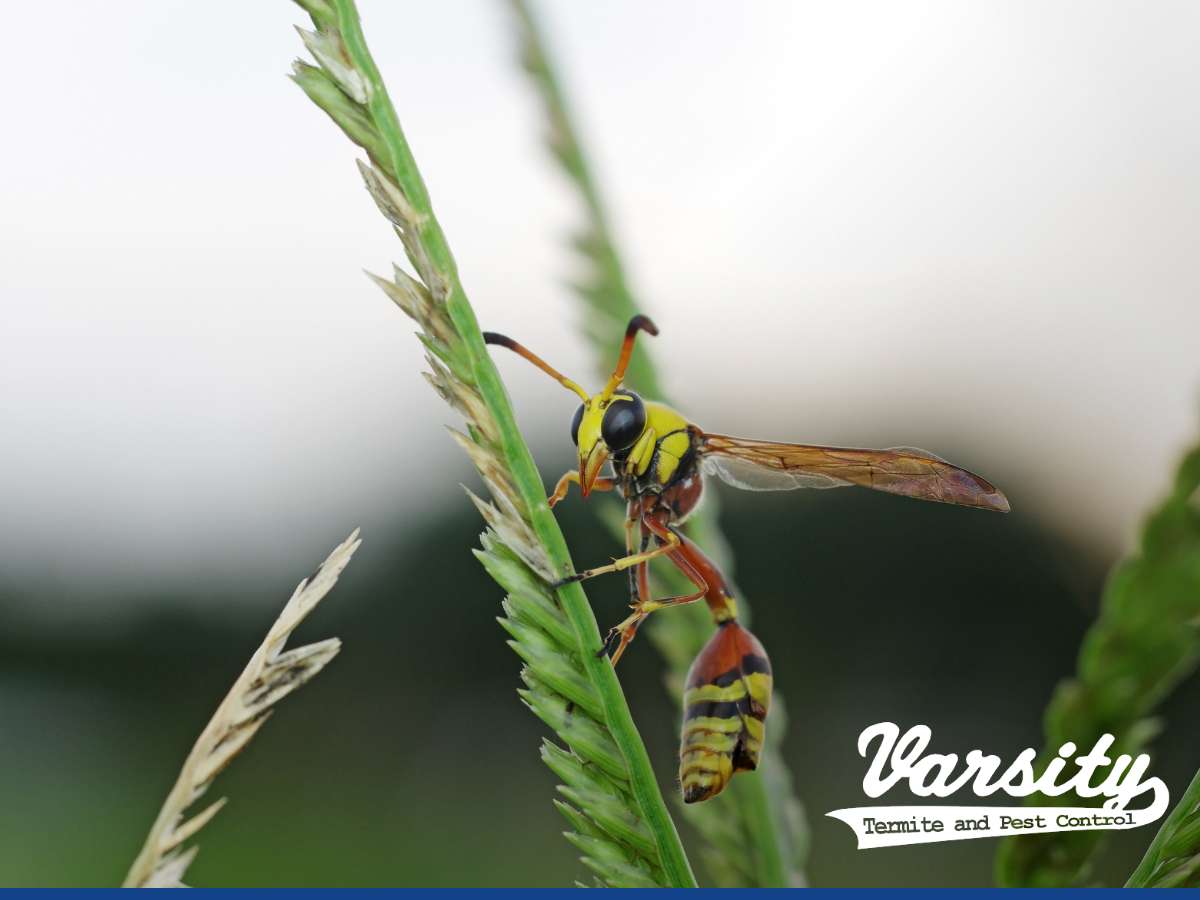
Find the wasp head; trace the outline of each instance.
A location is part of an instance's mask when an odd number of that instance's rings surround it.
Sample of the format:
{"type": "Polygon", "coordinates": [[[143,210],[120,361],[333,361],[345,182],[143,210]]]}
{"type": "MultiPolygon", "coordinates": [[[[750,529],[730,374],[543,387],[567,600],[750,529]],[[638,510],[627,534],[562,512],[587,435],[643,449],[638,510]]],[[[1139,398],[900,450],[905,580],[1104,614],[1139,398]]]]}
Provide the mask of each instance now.
{"type": "Polygon", "coordinates": [[[586,497],[590,492],[604,465],[611,458],[624,459],[646,429],[646,412],[644,404],[638,395],[620,386],[631,356],[636,335],[640,330],[656,336],[658,329],[648,317],[637,315],[628,324],[617,365],[605,386],[600,392],[590,395],[575,382],[567,378],[520,344],[505,336],[489,332],[484,334],[486,343],[506,347],[522,356],[579,396],[582,402],[574,414],[571,427],[571,438],[578,448],[581,493],[586,497]]]}
{"type": "Polygon", "coordinates": [[[600,395],[591,397],[579,406],[572,421],[571,436],[579,451],[579,469],[581,492],[587,496],[606,461],[611,457],[624,459],[643,434],[646,427],[646,409],[640,397],[631,391],[621,389],[607,400],[600,395]]]}

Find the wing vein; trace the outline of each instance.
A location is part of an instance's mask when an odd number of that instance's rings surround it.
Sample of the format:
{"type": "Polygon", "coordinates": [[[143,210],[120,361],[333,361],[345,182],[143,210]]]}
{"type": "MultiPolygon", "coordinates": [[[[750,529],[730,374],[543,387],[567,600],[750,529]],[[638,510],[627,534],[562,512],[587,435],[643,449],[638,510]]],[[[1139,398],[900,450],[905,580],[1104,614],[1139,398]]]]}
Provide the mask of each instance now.
{"type": "Polygon", "coordinates": [[[918,448],[900,447],[878,450],[769,442],[701,432],[698,445],[702,471],[740,489],[762,491],[814,488],[818,489],[854,485],[914,498],[1006,512],[1010,506],[1003,493],[985,479],[918,448]]]}

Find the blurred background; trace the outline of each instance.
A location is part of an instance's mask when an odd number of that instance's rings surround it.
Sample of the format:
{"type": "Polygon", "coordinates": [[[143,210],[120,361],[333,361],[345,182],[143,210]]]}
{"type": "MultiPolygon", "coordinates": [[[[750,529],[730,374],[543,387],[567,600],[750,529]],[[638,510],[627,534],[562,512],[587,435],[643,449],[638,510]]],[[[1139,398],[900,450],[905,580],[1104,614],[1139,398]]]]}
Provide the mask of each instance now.
{"type": "MultiPolygon", "coordinates": [[[[205,832],[189,881],[202,885],[561,885],[580,875],[536,750],[543,727],[516,702],[518,663],[496,625],[500,593],[468,555],[481,526],[458,485],[475,477],[440,425],[455,420],[426,387],[412,326],[360,272],[386,270],[402,251],[359,183],[350,145],[286,78],[303,16],[287,3],[207,5],[143,0],[113,10],[84,3],[25,5],[2,63],[10,133],[0,169],[0,415],[0,884],[113,885],[121,880],[194,738],[295,584],[357,524],[366,541],[339,586],[297,637],[342,636],[342,657],[280,712],[217,787],[232,803],[205,832]]],[[[857,853],[849,830],[823,813],[862,802],[858,731],[877,720],[932,724],[939,749],[1010,753],[1040,742],[1040,713],[1056,681],[1069,672],[1108,565],[1131,548],[1142,512],[1166,491],[1174,462],[1197,433],[1200,185],[1195,3],[1047,3],[605,3],[536,4],[602,182],[635,286],[663,331],[652,343],[674,399],[704,428],[816,444],[927,446],[1004,487],[1015,511],[1007,518],[853,491],[723,497],[723,522],[791,715],[785,749],[814,830],[809,874],[816,885],[967,885],[988,883],[993,840],[857,853]]],[[[588,384],[596,363],[580,336],[564,238],[580,219],[574,197],[543,152],[541,108],[519,69],[507,7],[482,0],[412,5],[361,0],[363,19],[484,327],[508,332],[588,384]]],[[[530,367],[506,358],[500,366],[547,480],[569,466],[572,399],[530,367]]],[[[672,788],[677,721],[648,642],[623,661],[621,676],[666,788],[672,788]]],[[[1193,679],[1167,702],[1153,767],[1177,796],[1199,764],[1193,679]]],[[[614,550],[607,533],[575,499],[561,515],[578,562],[605,560],[614,550]]],[[[1115,838],[1101,865],[1127,873],[1151,836],[1147,829],[1115,838]]],[[[619,579],[589,591],[603,624],[622,616],[619,579]]]]}

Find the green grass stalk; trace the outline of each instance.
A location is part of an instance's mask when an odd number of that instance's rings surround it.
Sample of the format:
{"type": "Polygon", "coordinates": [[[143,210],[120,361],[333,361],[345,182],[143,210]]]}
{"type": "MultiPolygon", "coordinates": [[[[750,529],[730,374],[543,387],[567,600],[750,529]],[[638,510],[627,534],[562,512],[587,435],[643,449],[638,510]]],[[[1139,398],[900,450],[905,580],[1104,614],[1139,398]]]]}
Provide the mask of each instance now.
{"type": "Polygon", "coordinates": [[[433,211],[430,198],[378,70],[367,48],[353,0],[296,0],[311,16],[316,31],[301,33],[320,66],[297,63],[293,78],[371,159],[359,167],[376,204],[397,230],[417,279],[398,269],[393,279],[375,278],[388,295],[422,326],[434,388],[467,418],[467,434],[455,433],[492,493],[492,503],[474,498],[489,525],[480,557],[489,571],[508,591],[505,625],[525,662],[523,699],[570,747],[544,751],[543,758],[564,781],[562,812],[575,829],[567,837],[584,852],[584,862],[607,885],[694,887],[695,880],[609,659],[596,655],[602,644],[597,624],[582,588],[576,583],[553,591],[550,585],[573,570],[564,538],[546,502],[545,489],[522,436],[464,290],[446,238],[433,211]]]}

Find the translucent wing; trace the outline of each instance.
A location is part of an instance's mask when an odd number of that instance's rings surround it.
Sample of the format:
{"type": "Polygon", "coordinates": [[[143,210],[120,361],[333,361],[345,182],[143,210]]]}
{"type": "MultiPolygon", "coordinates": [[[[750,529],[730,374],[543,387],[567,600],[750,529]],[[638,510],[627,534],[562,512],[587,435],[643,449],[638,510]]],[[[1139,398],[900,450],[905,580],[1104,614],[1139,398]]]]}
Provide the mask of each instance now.
{"type": "Polygon", "coordinates": [[[901,447],[879,450],[826,447],[760,441],[706,433],[701,435],[698,449],[702,471],[714,475],[732,486],[747,490],[786,490],[800,488],[822,488],[855,485],[915,498],[1007,512],[1009,504],[1004,494],[983,478],[953,465],[926,451],[915,448],[901,447]]]}
{"type": "Polygon", "coordinates": [[[756,491],[778,491],[805,488],[821,489],[845,486],[851,483],[823,474],[815,474],[769,467],[747,459],[715,453],[701,457],[701,470],[706,474],[713,475],[728,484],[743,490],[756,491]]]}

